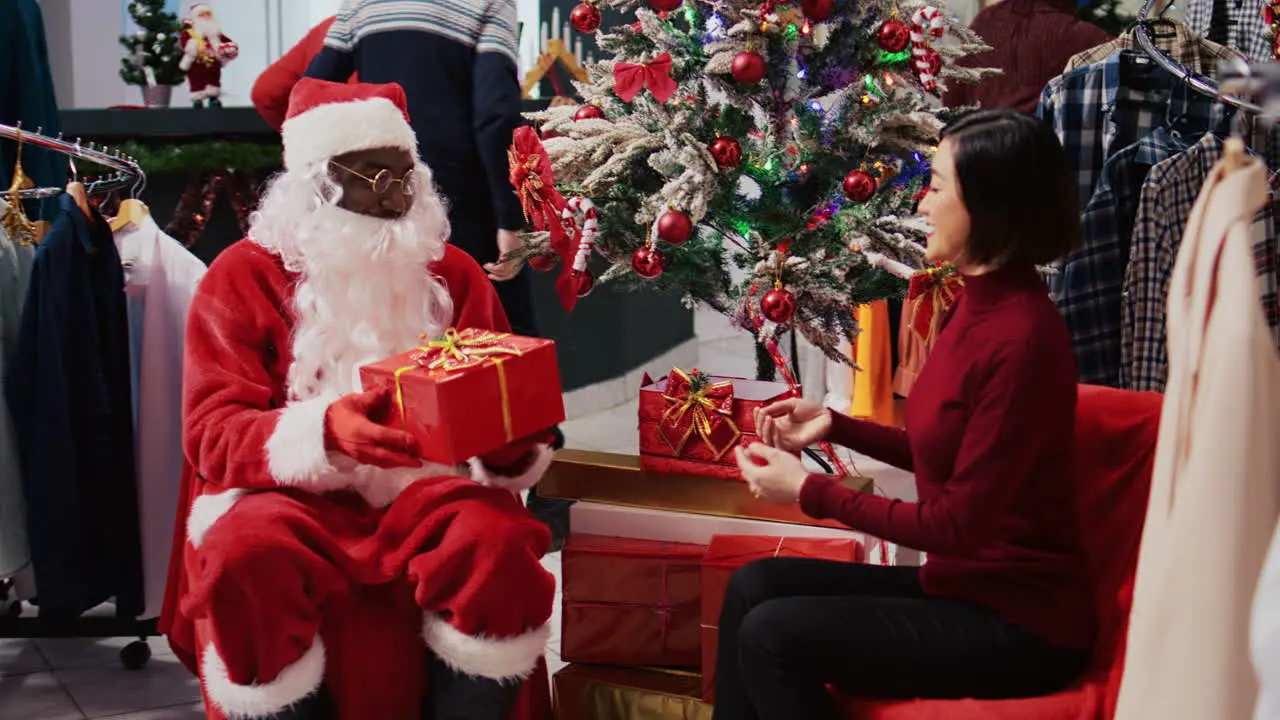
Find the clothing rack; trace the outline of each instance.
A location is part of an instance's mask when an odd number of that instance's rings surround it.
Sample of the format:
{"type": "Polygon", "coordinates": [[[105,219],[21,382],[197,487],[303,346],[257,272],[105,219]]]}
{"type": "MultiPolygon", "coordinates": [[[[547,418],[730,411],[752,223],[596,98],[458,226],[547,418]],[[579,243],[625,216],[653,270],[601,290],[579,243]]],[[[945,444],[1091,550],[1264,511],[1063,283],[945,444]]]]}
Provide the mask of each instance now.
{"type": "MultiPolygon", "coordinates": [[[[138,638],[123,647],[120,652],[121,663],[128,669],[140,669],[150,660],[151,650],[146,638],[159,635],[156,618],[145,620],[96,616],[82,616],[67,620],[54,620],[37,617],[24,617],[22,603],[14,597],[14,584],[9,580],[0,580],[0,638],[92,638],[125,637],[138,638]]],[[[43,135],[38,127],[35,133],[23,130],[20,123],[14,126],[0,124],[0,137],[40,147],[108,169],[111,174],[83,182],[87,194],[99,194],[126,188],[136,188],[145,182],[145,175],[135,159],[105,146],[99,147],[93,143],[83,144],[79,138],[72,142],[43,135]]],[[[18,191],[21,199],[39,199],[58,196],[66,191],[61,187],[37,187],[18,191]]]]}
{"type": "MultiPolygon", "coordinates": [[[[145,175],[135,159],[118,151],[111,151],[106,145],[99,148],[91,142],[84,146],[78,137],[74,143],[63,139],[61,134],[56,138],[43,135],[40,127],[33,133],[22,128],[20,123],[14,126],[0,124],[0,137],[55,151],[71,158],[86,161],[113,171],[110,175],[84,183],[86,192],[90,194],[104,193],[130,187],[135,187],[145,179],[145,175]]],[[[65,188],[53,187],[38,187],[19,191],[18,195],[23,199],[37,199],[53,197],[63,193],[65,188]]]]}

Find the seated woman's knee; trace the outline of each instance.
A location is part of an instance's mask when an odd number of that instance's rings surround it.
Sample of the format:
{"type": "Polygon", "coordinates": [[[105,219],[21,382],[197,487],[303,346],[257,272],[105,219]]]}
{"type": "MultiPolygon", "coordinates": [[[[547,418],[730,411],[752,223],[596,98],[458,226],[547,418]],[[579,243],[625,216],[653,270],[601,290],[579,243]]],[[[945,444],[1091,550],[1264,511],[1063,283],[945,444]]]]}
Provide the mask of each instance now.
{"type": "Polygon", "coordinates": [[[740,652],[744,655],[778,659],[791,657],[790,648],[794,643],[788,631],[786,600],[775,599],[763,601],[750,610],[743,619],[738,638],[740,652]]]}
{"type": "Polygon", "coordinates": [[[731,577],[725,598],[751,607],[782,594],[780,588],[777,558],[769,558],[751,562],[735,571],[731,577]]]}

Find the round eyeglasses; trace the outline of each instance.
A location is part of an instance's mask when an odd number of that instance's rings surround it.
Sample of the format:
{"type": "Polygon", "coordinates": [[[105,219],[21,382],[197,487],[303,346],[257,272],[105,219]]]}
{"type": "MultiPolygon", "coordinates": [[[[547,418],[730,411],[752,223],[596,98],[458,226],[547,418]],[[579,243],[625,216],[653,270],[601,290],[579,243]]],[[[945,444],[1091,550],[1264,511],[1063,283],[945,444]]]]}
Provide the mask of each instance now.
{"type": "Polygon", "coordinates": [[[350,168],[333,161],[329,161],[332,165],[368,182],[373,192],[379,195],[385,194],[394,183],[399,183],[403,194],[409,196],[413,195],[414,170],[410,169],[402,176],[398,178],[394,177],[388,169],[382,169],[372,178],[350,168]]]}

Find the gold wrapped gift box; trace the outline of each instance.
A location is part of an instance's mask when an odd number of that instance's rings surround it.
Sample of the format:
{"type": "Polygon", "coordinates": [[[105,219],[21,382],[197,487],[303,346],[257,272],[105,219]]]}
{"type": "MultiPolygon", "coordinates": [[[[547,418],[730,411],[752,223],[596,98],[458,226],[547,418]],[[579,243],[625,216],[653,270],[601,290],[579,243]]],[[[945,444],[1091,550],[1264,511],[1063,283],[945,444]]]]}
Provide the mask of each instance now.
{"type": "MultiPolygon", "coordinates": [[[[805,515],[796,504],[779,504],[754,497],[745,482],[690,474],[670,474],[641,470],[639,456],[591,451],[565,449],[559,451],[551,467],[539,485],[539,495],[547,497],[667,511],[846,529],[843,524],[830,520],[816,520],[805,515]]],[[[845,485],[855,489],[869,491],[873,484],[869,477],[857,477],[846,480],[845,485]]]]}
{"type": "Polygon", "coordinates": [[[553,681],[555,720],[711,720],[713,706],[700,700],[701,678],[698,673],[572,664],[557,672],[553,681]]]}

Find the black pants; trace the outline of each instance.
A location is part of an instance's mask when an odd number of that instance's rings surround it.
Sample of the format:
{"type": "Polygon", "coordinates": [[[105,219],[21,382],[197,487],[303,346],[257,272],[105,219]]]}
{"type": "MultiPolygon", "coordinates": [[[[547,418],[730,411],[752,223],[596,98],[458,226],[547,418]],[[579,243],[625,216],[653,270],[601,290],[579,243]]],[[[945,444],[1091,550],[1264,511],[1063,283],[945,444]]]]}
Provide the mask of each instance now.
{"type": "MultiPolygon", "coordinates": [[[[451,232],[451,242],[466,252],[481,265],[496,262],[499,256],[496,225],[489,215],[473,216],[456,211],[450,214],[451,232]]],[[[539,333],[534,309],[530,276],[531,270],[526,266],[514,277],[508,280],[492,283],[514,333],[525,336],[538,337],[539,333]]]]}
{"type": "Polygon", "coordinates": [[[1011,698],[1048,694],[1067,686],[1083,668],[1087,655],[1049,646],[1029,632],[973,605],[923,595],[916,568],[878,566],[807,559],[777,558],[754,562],[738,570],[731,579],[721,614],[716,675],[715,720],[833,720],[840,717],[824,686],[831,683],[851,695],[873,698],[1011,698]]]}

